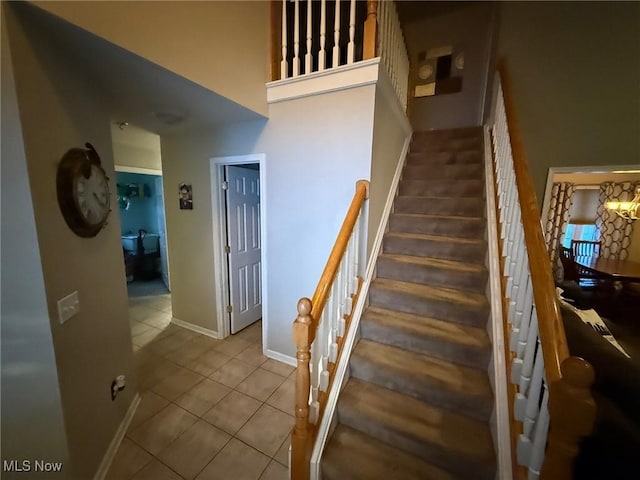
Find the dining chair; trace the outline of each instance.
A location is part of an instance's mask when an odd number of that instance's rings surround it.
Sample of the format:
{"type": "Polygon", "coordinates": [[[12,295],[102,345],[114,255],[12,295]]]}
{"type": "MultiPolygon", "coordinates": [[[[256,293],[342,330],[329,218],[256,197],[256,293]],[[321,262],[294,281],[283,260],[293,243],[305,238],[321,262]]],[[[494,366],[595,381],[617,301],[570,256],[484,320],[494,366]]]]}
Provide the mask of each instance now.
{"type": "Polygon", "coordinates": [[[571,248],[574,258],[580,256],[599,256],[600,253],[601,241],[571,240],[571,248]]]}
{"type": "Polygon", "coordinates": [[[582,266],[577,263],[576,262],[573,248],[569,248],[559,245],[559,253],[564,272],[564,281],[575,281],[581,288],[594,288],[599,286],[604,276],[582,266]]]}

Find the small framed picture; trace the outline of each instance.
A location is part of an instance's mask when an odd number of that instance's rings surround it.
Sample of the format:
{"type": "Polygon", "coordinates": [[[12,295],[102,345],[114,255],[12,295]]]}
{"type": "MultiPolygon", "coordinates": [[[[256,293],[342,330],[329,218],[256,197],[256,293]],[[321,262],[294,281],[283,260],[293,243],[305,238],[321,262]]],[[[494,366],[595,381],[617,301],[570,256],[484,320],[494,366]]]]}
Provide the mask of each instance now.
{"type": "Polygon", "coordinates": [[[181,183],[179,186],[179,206],[181,210],[193,210],[192,188],[192,184],[181,183]]]}

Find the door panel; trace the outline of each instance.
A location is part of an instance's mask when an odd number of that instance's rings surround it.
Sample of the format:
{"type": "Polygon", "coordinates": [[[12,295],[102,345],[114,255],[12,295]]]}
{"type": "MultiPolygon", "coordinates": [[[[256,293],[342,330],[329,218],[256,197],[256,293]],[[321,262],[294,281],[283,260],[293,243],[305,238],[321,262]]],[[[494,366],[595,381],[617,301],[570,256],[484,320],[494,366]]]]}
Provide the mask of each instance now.
{"type": "Polygon", "coordinates": [[[229,250],[228,257],[230,302],[232,307],[231,318],[231,333],[236,333],[242,329],[260,319],[262,315],[261,288],[260,212],[259,179],[259,171],[237,166],[225,166],[228,188],[226,193],[227,205],[227,229],[229,250]]]}

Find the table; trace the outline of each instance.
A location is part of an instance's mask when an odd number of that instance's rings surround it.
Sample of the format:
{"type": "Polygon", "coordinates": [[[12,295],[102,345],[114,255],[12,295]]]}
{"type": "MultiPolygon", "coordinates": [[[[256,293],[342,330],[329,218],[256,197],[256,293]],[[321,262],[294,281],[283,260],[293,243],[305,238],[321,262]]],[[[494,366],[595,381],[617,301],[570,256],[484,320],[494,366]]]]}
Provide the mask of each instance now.
{"type": "Polygon", "coordinates": [[[640,263],[627,260],[620,260],[601,258],[594,256],[575,256],[575,262],[580,265],[595,272],[611,276],[613,280],[624,282],[640,282],[640,263]]]}

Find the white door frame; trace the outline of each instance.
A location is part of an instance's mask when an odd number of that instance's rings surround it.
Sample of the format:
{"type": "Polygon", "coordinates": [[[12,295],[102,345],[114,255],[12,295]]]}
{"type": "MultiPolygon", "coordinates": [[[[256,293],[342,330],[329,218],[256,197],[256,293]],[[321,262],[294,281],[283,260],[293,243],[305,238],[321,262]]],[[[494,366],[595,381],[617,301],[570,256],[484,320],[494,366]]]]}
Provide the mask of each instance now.
{"type": "Polygon", "coordinates": [[[614,165],[592,166],[549,167],[545,188],[541,212],[541,221],[544,229],[544,223],[548,213],[549,206],[551,199],[551,194],[554,176],[560,173],[610,173],[614,171],[640,170],[640,164],[631,164],[627,165],[614,165]]]}
{"type": "Polygon", "coordinates": [[[225,192],[222,188],[223,170],[226,165],[260,164],[260,228],[261,252],[262,324],[263,346],[266,347],[267,315],[267,299],[265,293],[267,288],[266,235],[266,154],[260,153],[237,156],[215,157],[210,159],[210,169],[212,192],[212,212],[214,268],[215,295],[217,311],[217,330],[219,338],[226,338],[230,333],[230,317],[226,311],[226,307],[229,296],[229,287],[228,283],[229,275],[224,247],[226,243],[225,205],[224,198],[225,192]]]}

